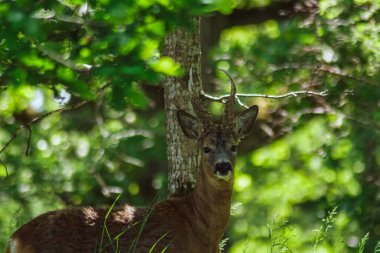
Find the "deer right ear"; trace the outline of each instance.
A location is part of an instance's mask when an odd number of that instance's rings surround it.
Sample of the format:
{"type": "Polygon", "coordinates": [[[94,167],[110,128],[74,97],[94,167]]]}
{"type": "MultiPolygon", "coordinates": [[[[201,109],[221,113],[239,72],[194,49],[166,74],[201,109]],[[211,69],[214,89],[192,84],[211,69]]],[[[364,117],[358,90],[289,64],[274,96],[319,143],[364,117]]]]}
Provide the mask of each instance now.
{"type": "Polygon", "coordinates": [[[182,130],[186,137],[194,139],[198,139],[200,137],[201,133],[201,128],[199,120],[197,118],[186,112],[178,109],[177,113],[177,117],[182,130]]]}
{"type": "Polygon", "coordinates": [[[242,138],[248,135],[249,135],[253,128],[258,114],[258,106],[254,105],[244,111],[237,116],[236,123],[236,127],[239,138],[242,138]]]}

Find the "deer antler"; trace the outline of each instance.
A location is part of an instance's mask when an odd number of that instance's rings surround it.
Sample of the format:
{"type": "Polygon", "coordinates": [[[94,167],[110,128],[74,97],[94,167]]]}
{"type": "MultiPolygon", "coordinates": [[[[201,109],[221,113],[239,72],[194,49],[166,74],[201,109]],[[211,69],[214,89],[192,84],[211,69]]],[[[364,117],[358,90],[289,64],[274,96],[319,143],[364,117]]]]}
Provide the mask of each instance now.
{"type": "Polygon", "coordinates": [[[232,77],[226,70],[220,69],[218,70],[222,71],[225,75],[226,74],[230,81],[231,87],[230,95],[225,103],[225,108],[224,112],[223,125],[228,129],[233,129],[235,121],[235,117],[233,111],[233,106],[235,102],[236,92],[236,85],[232,77]]]}
{"type": "Polygon", "coordinates": [[[202,127],[202,131],[207,130],[205,129],[210,129],[212,125],[212,119],[210,114],[207,110],[207,104],[206,104],[204,99],[203,98],[203,91],[201,86],[201,90],[199,94],[195,93],[193,88],[194,86],[193,82],[192,69],[190,67],[189,76],[188,88],[191,95],[191,102],[194,110],[197,116],[201,123],[202,127]]]}

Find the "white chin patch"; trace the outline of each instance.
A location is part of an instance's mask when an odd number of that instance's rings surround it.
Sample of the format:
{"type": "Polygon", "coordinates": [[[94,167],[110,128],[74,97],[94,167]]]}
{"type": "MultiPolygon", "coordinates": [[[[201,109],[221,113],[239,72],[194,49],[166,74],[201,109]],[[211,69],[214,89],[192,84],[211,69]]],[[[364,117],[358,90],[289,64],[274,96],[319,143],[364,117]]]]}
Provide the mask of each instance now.
{"type": "Polygon", "coordinates": [[[225,181],[229,181],[232,177],[232,171],[228,171],[228,173],[226,174],[219,174],[221,173],[217,171],[216,173],[216,177],[225,181]]]}

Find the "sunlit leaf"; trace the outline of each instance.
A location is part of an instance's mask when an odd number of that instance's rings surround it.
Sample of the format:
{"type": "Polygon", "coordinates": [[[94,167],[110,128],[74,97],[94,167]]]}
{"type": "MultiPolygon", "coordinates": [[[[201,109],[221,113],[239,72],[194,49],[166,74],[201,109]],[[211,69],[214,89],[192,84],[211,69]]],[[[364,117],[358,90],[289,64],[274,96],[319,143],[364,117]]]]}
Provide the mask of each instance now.
{"type": "Polygon", "coordinates": [[[32,17],[38,19],[49,19],[54,17],[55,16],[55,12],[54,10],[42,9],[38,11],[33,14],[32,17]]]}
{"type": "Polygon", "coordinates": [[[156,61],[151,62],[150,65],[152,68],[154,70],[161,73],[172,76],[178,76],[182,74],[183,72],[179,63],[175,62],[172,58],[163,56],[165,57],[161,57],[156,61]]]}

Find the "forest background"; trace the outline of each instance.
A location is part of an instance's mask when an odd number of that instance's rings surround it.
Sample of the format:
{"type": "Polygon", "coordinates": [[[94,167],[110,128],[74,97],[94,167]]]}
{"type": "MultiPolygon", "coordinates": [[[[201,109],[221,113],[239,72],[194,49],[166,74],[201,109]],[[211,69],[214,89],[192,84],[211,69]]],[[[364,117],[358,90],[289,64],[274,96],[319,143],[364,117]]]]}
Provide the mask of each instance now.
{"type": "MultiPolygon", "coordinates": [[[[202,16],[201,36],[202,54],[202,79],[205,92],[214,95],[228,94],[230,80],[216,69],[227,69],[238,85],[238,92],[252,95],[239,98],[246,105],[259,104],[260,114],[253,134],[240,145],[236,174],[233,211],[224,247],[226,252],[380,252],[380,6],[380,1],[362,0],[281,1],[271,0],[138,0],[105,0],[93,1],[71,0],[43,1],[0,1],[0,249],[4,248],[13,229],[43,212],[72,205],[110,205],[121,192],[121,200],[136,205],[148,205],[157,195],[165,196],[168,188],[164,100],[162,84],[166,76],[181,78],[187,73],[179,64],[163,53],[163,38],[179,27],[191,31],[193,16],[202,16]],[[295,94],[275,99],[268,96],[288,94],[293,91],[314,92],[318,95],[295,94]]],[[[211,103],[210,110],[216,114],[220,113],[221,103],[211,103]]]]}

